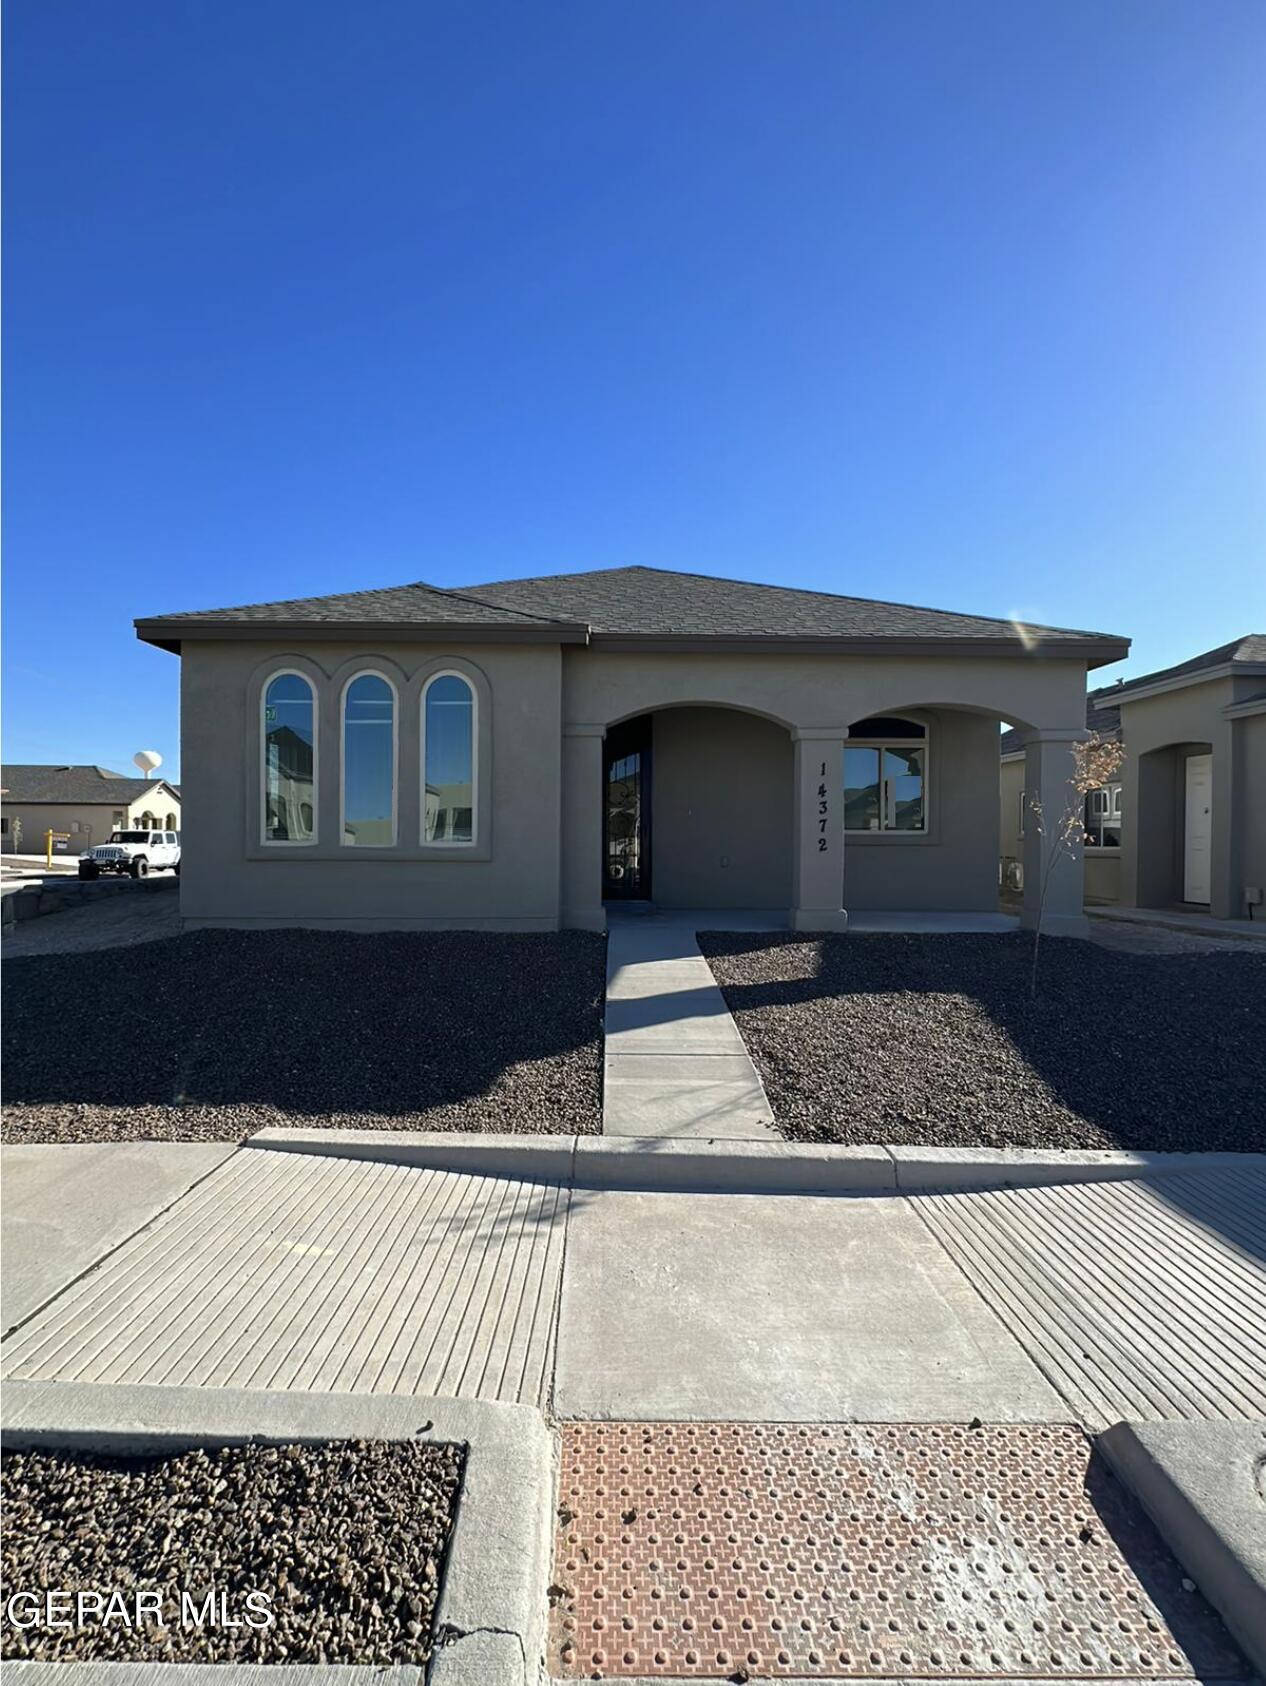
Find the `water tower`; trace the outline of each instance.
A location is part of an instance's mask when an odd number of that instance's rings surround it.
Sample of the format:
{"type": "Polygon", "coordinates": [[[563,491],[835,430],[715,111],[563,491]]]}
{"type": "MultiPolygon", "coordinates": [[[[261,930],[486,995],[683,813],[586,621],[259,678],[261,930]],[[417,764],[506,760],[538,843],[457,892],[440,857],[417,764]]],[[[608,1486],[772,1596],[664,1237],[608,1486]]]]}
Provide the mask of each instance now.
{"type": "Polygon", "coordinates": [[[152,772],[161,765],[163,758],[159,752],[152,750],[141,750],[134,755],[133,762],[141,770],[143,777],[148,778],[152,772]]]}

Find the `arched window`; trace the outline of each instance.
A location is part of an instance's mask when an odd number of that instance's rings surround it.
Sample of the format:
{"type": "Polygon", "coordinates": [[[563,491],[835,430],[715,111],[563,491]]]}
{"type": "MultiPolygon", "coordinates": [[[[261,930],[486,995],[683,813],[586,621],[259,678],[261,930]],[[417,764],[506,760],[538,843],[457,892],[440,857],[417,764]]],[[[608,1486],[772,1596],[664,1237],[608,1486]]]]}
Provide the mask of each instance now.
{"type": "Polygon", "coordinates": [[[314,690],[308,680],[294,671],[274,674],[262,692],[262,834],[264,843],[310,844],[316,841],[316,716],[314,690]]]}
{"type": "Polygon", "coordinates": [[[174,831],[178,829],[178,820],[175,812],[169,812],[166,817],[166,829],[170,831],[174,831]]]}
{"type": "Polygon", "coordinates": [[[844,753],[844,795],[845,829],[849,832],[922,832],[927,830],[926,782],[927,778],[927,729],[918,722],[893,715],[866,719],[851,725],[844,753]]]}
{"type": "Polygon", "coordinates": [[[396,841],[396,754],[395,691],[390,681],[377,673],[367,672],[350,679],[343,694],[342,843],[347,846],[390,848],[396,841]]]}
{"type": "Polygon", "coordinates": [[[427,844],[472,845],[476,838],[476,774],[475,695],[469,682],[461,675],[449,672],[435,675],[425,686],[422,701],[422,736],[423,842],[427,844]]]}

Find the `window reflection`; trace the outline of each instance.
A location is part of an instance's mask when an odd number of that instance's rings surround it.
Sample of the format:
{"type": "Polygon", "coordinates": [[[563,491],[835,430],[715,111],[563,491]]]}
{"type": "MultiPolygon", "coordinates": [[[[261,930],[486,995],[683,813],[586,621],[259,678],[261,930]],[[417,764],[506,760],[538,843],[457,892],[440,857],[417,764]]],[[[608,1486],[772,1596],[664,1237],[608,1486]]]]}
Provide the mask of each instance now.
{"type": "Polygon", "coordinates": [[[343,843],[352,846],[388,847],[395,841],[394,782],[394,692],[388,681],[376,674],[361,674],[348,685],[344,699],[343,738],[343,843]]]}
{"type": "Polygon", "coordinates": [[[908,741],[926,738],[926,729],[918,723],[897,717],[878,717],[858,723],[855,736],[878,741],[847,742],[843,760],[845,830],[851,832],[926,831],[926,743],[908,741]]]}
{"type": "Polygon", "coordinates": [[[846,831],[878,830],[880,810],[879,775],[879,749],[870,747],[849,746],[844,749],[844,806],[846,831]]]}
{"type": "Polygon", "coordinates": [[[884,753],[884,777],[885,829],[900,830],[922,830],[924,826],[924,749],[920,748],[885,748],[884,753]]]}
{"type": "Polygon", "coordinates": [[[429,843],[472,843],[474,839],[474,696],[469,683],[456,674],[439,675],[426,686],[423,709],[424,840],[429,843]]]}
{"type": "Polygon", "coordinates": [[[315,836],[315,755],[314,697],[311,685],[298,674],[281,674],[270,681],[265,691],[263,721],[264,780],[264,838],[271,842],[311,842],[315,836]]]}

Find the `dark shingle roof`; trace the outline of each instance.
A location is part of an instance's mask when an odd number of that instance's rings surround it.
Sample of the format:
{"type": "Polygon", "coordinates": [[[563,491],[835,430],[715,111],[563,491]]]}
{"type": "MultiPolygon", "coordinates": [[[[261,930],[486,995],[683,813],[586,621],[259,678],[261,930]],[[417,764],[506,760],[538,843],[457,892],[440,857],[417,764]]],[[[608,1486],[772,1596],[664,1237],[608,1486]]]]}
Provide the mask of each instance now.
{"type": "Polygon", "coordinates": [[[1230,665],[1266,665],[1266,633],[1246,635],[1171,667],[1130,679],[1110,689],[1114,698],[1128,697],[1133,691],[1170,680],[1197,675],[1203,671],[1230,665]]]}
{"type": "Polygon", "coordinates": [[[491,625],[520,624],[547,624],[550,618],[480,601],[474,596],[416,582],[395,587],[203,610],[153,617],[154,620],[203,621],[211,620],[235,623],[353,623],[491,625]]]}
{"type": "MultiPolygon", "coordinates": [[[[1120,711],[1118,707],[1105,704],[1105,699],[1115,696],[1116,687],[1107,687],[1091,693],[1087,696],[1086,709],[1086,728],[1106,739],[1118,738],[1120,734],[1120,711]]],[[[1021,750],[1026,734],[1025,730],[1014,728],[1000,734],[1000,753],[1004,755],[1021,750]]]]}
{"type": "MultiPolygon", "coordinates": [[[[1012,621],[639,566],[512,580],[446,590],[420,582],[388,589],[249,605],[138,620],[138,634],[149,641],[177,650],[182,636],[248,635],[272,626],[329,638],[346,628],[388,629],[422,636],[459,628],[487,638],[573,641],[631,639],[770,641],[985,643],[1019,649],[1110,643],[1122,648],[1126,641],[1106,634],[1043,626],[1019,627],[1012,621]]],[[[1106,662],[1124,651],[1075,650],[1106,662]]]]}
{"type": "MultiPolygon", "coordinates": [[[[645,636],[924,639],[1017,638],[1011,621],[786,587],[636,566],[457,587],[454,592],[534,615],[586,621],[599,634],[645,636]]],[[[1098,638],[1105,634],[1043,627],[1029,629],[1043,640],[1098,638]]]]}
{"type": "Polygon", "coordinates": [[[0,768],[0,785],[5,803],[90,805],[95,804],[125,805],[160,786],[173,790],[165,781],[128,777],[94,765],[13,764],[0,768]]]}

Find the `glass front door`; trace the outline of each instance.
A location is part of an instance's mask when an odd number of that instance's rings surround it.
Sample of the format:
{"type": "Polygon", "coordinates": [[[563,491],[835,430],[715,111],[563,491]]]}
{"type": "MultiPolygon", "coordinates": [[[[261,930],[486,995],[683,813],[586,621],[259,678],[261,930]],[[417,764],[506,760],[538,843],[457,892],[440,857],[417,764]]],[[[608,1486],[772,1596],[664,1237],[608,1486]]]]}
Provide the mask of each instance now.
{"type": "Polygon", "coordinates": [[[650,794],[651,734],[649,717],[642,717],[611,729],[604,744],[604,899],[650,899],[650,794]]]}

